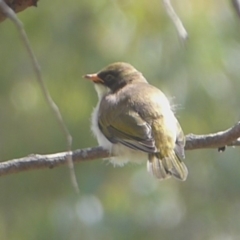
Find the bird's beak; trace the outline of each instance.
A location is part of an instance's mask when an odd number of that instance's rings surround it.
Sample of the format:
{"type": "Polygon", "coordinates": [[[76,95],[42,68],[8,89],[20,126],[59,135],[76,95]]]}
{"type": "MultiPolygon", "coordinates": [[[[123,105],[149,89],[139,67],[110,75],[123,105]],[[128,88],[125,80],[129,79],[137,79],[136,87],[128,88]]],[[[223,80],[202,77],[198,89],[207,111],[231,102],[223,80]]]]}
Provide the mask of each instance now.
{"type": "Polygon", "coordinates": [[[85,78],[90,80],[95,83],[104,83],[104,82],[101,78],[100,79],[96,73],[94,74],[87,74],[83,76],[85,78]]]}

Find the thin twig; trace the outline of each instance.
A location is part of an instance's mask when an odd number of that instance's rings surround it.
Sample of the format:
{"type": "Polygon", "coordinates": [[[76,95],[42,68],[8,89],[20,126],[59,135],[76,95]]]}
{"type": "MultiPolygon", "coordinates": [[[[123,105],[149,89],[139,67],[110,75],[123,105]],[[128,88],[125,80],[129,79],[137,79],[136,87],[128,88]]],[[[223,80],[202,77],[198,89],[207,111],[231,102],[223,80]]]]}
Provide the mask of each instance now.
{"type": "Polygon", "coordinates": [[[67,128],[67,127],[64,122],[61,114],[57,106],[51,97],[46,86],[45,85],[42,76],[39,64],[34,54],[27,36],[22,23],[12,9],[2,0],[0,0],[0,7],[3,13],[4,14],[13,22],[20,34],[21,39],[28,53],[39,84],[43,93],[43,94],[59,125],[66,138],[67,142],[67,148],[68,154],[66,154],[67,158],[67,162],[70,170],[70,173],[71,181],[77,193],[78,191],[79,193],[79,189],[74,170],[74,167],[71,155],[72,139],[72,137],[67,128]]]}
{"type": "MultiPolygon", "coordinates": [[[[11,160],[0,163],[0,177],[6,175],[31,170],[52,168],[60,166],[68,162],[67,158],[68,152],[61,152],[63,153],[58,153],[46,155],[37,155],[33,154],[29,156],[23,158],[11,160]]],[[[200,149],[209,148],[221,148],[225,146],[240,146],[240,121],[234,126],[224,131],[219,132],[205,135],[198,135],[190,134],[186,136],[186,144],[185,149],[188,150],[200,149]]],[[[71,152],[72,159],[74,163],[79,162],[83,162],[98,159],[111,157],[107,151],[101,147],[92,147],[94,148],[81,149],[71,152]]]]}
{"type": "Polygon", "coordinates": [[[238,16],[239,18],[240,16],[240,0],[231,0],[233,7],[238,16]]]}
{"type": "Polygon", "coordinates": [[[170,0],[163,0],[163,3],[165,7],[166,11],[168,14],[173,23],[174,24],[177,31],[179,37],[182,42],[185,42],[188,38],[188,34],[180,19],[173,8],[170,0]]]}

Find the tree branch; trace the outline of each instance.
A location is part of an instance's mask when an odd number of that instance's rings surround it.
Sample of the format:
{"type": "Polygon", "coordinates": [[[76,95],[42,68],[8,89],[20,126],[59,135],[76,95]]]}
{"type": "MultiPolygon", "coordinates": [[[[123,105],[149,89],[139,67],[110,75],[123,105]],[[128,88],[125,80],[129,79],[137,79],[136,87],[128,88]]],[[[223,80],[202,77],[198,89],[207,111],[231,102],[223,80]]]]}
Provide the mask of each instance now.
{"type": "MultiPolygon", "coordinates": [[[[25,171],[37,169],[52,168],[67,164],[68,160],[67,161],[67,156],[70,152],[61,152],[63,153],[59,153],[44,155],[32,154],[23,158],[15,159],[0,163],[0,176],[2,176],[25,171]]],[[[105,158],[109,156],[108,151],[105,150],[100,147],[96,147],[92,148],[88,148],[80,150],[76,150],[70,153],[74,162],[79,162],[93,160],[99,158],[105,158]]]]}
{"type": "MultiPolygon", "coordinates": [[[[61,152],[63,153],[58,153],[46,155],[42,155],[34,154],[22,158],[11,160],[4,162],[0,163],[0,177],[6,175],[23,172],[29,170],[52,168],[67,164],[67,156],[70,152],[61,152]]],[[[186,144],[185,149],[188,150],[200,149],[209,148],[221,148],[225,146],[240,146],[240,121],[234,126],[224,131],[219,132],[205,135],[198,135],[190,134],[186,136],[186,144]]],[[[81,149],[71,152],[72,159],[74,163],[81,162],[110,157],[109,153],[101,147],[92,147],[94,148],[81,149]]]]}
{"type": "MultiPolygon", "coordinates": [[[[22,11],[29,7],[34,6],[36,7],[37,5],[38,0],[4,0],[4,1],[7,5],[8,6],[15,12],[17,13],[22,11]]],[[[6,14],[5,14],[3,9],[0,9],[0,22],[4,21],[6,18],[6,14]]]]}
{"type": "Polygon", "coordinates": [[[230,128],[224,131],[219,132],[206,135],[198,135],[190,134],[186,136],[186,144],[185,149],[188,150],[200,149],[209,148],[220,148],[226,146],[239,146],[239,142],[238,138],[240,138],[240,120],[237,124],[230,128]]]}

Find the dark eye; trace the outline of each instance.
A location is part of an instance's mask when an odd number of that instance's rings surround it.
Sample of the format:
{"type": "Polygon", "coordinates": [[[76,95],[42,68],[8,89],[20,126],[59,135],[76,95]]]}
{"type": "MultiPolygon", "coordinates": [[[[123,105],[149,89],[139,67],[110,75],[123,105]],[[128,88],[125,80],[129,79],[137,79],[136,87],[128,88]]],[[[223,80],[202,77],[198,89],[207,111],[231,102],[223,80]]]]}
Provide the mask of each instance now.
{"type": "Polygon", "coordinates": [[[115,77],[113,75],[109,74],[108,74],[105,79],[106,79],[106,82],[110,82],[114,81],[115,77]]]}

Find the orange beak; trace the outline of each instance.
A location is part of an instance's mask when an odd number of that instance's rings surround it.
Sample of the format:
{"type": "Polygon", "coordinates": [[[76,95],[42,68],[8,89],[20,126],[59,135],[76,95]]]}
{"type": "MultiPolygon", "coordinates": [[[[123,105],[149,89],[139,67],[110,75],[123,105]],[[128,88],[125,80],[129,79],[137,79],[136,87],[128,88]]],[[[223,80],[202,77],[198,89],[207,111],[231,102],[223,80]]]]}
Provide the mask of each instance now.
{"type": "Polygon", "coordinates": [[[90,80],[95,83],[104,83],[104,82],[101,78],[100,79],[96,73],[94,74],[88,74],[84,76],[83,77],[90,80]]]}

